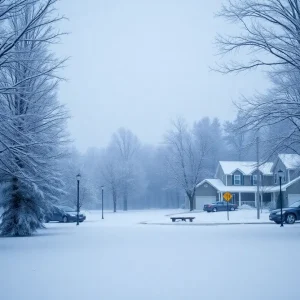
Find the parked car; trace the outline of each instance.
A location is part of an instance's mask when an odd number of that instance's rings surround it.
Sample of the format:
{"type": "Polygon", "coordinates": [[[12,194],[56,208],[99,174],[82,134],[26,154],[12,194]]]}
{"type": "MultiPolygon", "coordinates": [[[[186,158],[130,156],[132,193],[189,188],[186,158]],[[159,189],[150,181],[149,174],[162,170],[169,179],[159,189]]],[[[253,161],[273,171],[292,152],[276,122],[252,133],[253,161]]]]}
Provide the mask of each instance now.
{"type": "Polygon", "coordinates": [[[235,210],[239,207],[238,206],[237,204],[228,203],[224,201],[220,201],[215,203],[209,204],[205,204],[203,208],[204,211],[211,212],[223,211],[227,211],[227,206],[228,208],[228,210],[234,211],[235,210]]]}
{"type": "MultiPolygon", "coordinates": [[[[48,213],[44,218],[45,222],[47,223],[53,221],[61,222],[65,223],[72,222],[76,222],[77,220],[77,213],[76,209],[71,208],[66,206],[54,206],[52,212],[48,213]]],[[[80,213],[79,216],[79,222],[83,222],[86,218],[86,216],[84,214],[80,213]]]]}
{"type": "MultiPolygon", "coordinates": [[[[288,224],[292,224],[296,221],[300,220],[300,201],[298,201],[294,203],[287,208],[283,208],[283,222],[287,223],[288,224]]],[[[273,221],[277,224],[280,224],[281,222],[281,209],[276,209],[271,211],[269,216],[269,220],[273,221]]]]}

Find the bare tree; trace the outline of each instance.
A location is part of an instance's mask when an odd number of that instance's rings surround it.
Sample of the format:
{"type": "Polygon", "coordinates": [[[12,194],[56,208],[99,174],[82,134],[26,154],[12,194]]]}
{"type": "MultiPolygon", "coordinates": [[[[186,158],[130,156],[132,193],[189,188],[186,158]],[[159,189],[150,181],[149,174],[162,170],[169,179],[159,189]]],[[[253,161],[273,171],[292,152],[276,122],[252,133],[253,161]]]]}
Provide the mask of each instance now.
{"type": "Polygon", "coordinates": [[[244,129],[249,130],[264,130],[262,142],[263,142],[265,151],[264,155],[266,158],[275,155],[280,152],[300,153],[300,89],[299,87],[300,73],[297,69],[292,70],[288,69],[287,72],[280,72],[280,77],[278,74],[270,75],[273,83],[272,88],[264,95],[258,95],[250,99],[244,99],[242,103],[238,106],[242,117],[244,121],[244,129]]]}
{"type": "Polygon", "coordinates": [[[220,123],[218,119],[216,118],[211,121],[209,117],[205,117],[200,120],[194,123],[192,132],[194,136],[196,141],[201,149],[205,145],[210,148],[207,153],[203,162],[203,167],[206,171],[208,176],[213,176],[220,158],[221,153],[221,149],[220,145],[222,142],[222,136],[220,123]]]}
{"type": "Polygon", "coordinates": [[[277,67],[288,66],[300,70],[300,49],[299,45],[300,19],[300,0],[227,0],[225,4],[218,15],[241,27],[241,31],[236,35],[227,36],[225,35],[217,37],[217,44],[221,54],[236,53],[241,50],[246,51],[248,60],[243,56],[243,61],[233,61],[220,65],[218,70],[225,73],[232,72],[237,72],[262,66],[269,67],[277,67]]]}
{"type": "Polygon", "coordinates": [[[239,161],[246,160],[251,160],[255,159],[255,145],[256,131],[252,129],[245,129],[246,121],[240,112],[233,122],[226,121],[224,125],[224,139],[228,146],[232,155],[230,156],[234,159],[239,161]]]}
{"type": "Polygon", "coordinates": [[[120,172],[121,177],[120,180],[120,188],[123,198],[123,207],[124,211],[128,211],[128,197],[130,192],[134,189],[137,177],[135,175],[135,160],[137,155],[140,148],[140,143],[137,137],[129,130],[124,128],[120,128],[113,136],[112,141],[112,147],[116,149],[116,156],[119,160],[120,172]]]}
{"type": "Polygon", "coordinates": [[[165,141],[167,146],[166,151],[166,165],[169,177],[177,186],[184,190],[185,193],[189,200],[190,210],[194,210],[194,201],[196,186],[206,174],[206,170],[204,168],[204,162],[209,150],[209,146],[206,140],[199,135],[196,138],[189,129],[184,119],[179,118],[172,123],[173,129],[166,134],[165,141]]]}
{"type": "Polygon", "coordinates": [[[104,158],[104,161],[100,167],[101,169],[102,175],[105,181],[105,185],[106,185],[112,196],[113,204],[113,211],[116,212],[117,210],[117,200],[118,194],[120,190],[121,178],[121,170],[118,163],[118,158],[112,155],[108,149],[107,152],[104,158]]]}
{"type": "Polygon", "coordinates": [[[299,35],[300,31],[300,0],[228,0],[218,15],[236,24],[241,25],[242,30],[237,35],[231,36],[217,36],[217,43],[222,54],[227,54],[241,50],[248,51],[247,60],[243,55],[243,61],[236,61],[220,65],[219,71],[226,73],[231,72],[237,72],[262,66],[267,67],[273,84],[271,89],[264,95],[258,95],[250,99],[243,99],[242,103],[238,105],[241,116],[245,124],[239,128],[245,130],[264,131],[263,137],[269,137],[262,140],[265,157],[270,157],[281,151],[300,152],[300,139],[299,105],[300,43],[299,35]],[[274,132],[275,127],[280,130],[274,132]]]}

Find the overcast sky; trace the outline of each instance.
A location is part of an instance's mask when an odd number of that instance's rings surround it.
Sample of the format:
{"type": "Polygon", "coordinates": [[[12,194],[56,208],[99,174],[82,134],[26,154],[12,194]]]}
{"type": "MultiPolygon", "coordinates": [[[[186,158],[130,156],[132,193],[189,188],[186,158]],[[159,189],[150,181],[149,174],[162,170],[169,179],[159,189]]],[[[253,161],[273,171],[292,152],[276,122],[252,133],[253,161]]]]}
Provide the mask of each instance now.
{"type": "Polygon", "coordinates": [[[144,143],[159,144],[163,135],[170,126],[170,120],[182,115],[192,123],[205,116],[218,117],[221,121],[233,119],[236,113],[232,101],[237,100],[240,94],[250,95],[265,88],[266,82],[262,74],[257,71],[245,74],[233,75],[223,75],[210,71],[209,67],[214,65],[216,50],[213,43],[217,32],[229,32],[235,29],[213,15],[220,9],[222,0],[199,1],[193,0],[63,0],[58,7],[61,13],[68,17],[69,21],[63,24],[62,29],[71,33],[63,39],[59,49],[59,55],[71,57],[66,68],[62,71],[69,82],[62,84],[59,94],[60,99],[68,105],[72,118],[69,123],[69,129],[77,147],[83,151],[92,146],[101,147],[107,145],[113,132],[122,126],[131,129],[144,143]]]}

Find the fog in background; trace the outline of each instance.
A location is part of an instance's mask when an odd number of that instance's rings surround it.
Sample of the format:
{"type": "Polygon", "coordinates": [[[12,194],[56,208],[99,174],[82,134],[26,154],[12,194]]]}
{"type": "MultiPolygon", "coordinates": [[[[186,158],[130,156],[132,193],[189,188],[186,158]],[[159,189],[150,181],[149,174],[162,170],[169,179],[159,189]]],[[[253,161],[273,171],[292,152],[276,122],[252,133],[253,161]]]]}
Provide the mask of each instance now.
{"type": "Polygon", "coordinates": [[[240,94],[251,95],[256,91],[265,90],[267,83],[263,74],[258,71],[225,76],[209,70],[220,57],[216,57],[217,51],[213,43],[216,33],[232,32],[238,30],[221,19],[214,16],[221,6],[221,0],[204,1],[190,0],[183,1],[161,0],[142,1],[138,0],[117,1],[89,0],[84,1],[64,0],[58,6],[59,12],[67,16],[68,20],[63,23],[61,29],[70,33],[58,47],[59,55],[70,56],[69,64],[61,73],[69,80],[62,85],[59,92],[60,100],[67,104],[72,116],[69,125],[69,130],[77,148],[81,151],[93,146],[104,147],[109,143],[112,133],[122,126],[128,128],[137,135],[142,142],[157,145],[162,141],[163,135],[170,126],[170,120],[182,115],[191,123],[205,116],[218,117],[221,121],[234,119],[236,111],[232,101],[238,99],[240,94]]]}

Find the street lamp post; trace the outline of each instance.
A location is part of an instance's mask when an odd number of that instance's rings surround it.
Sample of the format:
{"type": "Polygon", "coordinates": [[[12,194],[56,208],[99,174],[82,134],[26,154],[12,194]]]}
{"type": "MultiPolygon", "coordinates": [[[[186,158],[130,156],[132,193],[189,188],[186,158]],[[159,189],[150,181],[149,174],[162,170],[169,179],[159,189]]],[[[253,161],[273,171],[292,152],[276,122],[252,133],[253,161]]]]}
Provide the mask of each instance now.
{"type": "Polygon", "coordinates": [[[278,174],[280,186],[280,192],[279,197],[280,197],[281,213],[281,223],[280,227],[283,227],[283,200],[281,187],[282,183],[283,172],[282,170],[278,170],[278,174]]]}
{"type": "Polygon", "coordinates": [[[103,202],[104,190],[104,186],[101,186],[102,196],[102,219],[104,219],[103,208],[103,202]]]}
{"type": "Polygon", "coordinates": [[[76,176],[77,180],[77,224],[75,225],[79,225],[79,213],[80,209],[79,196],[79,185],[81,177],[81,175],[79,174],[76,176]]]}

